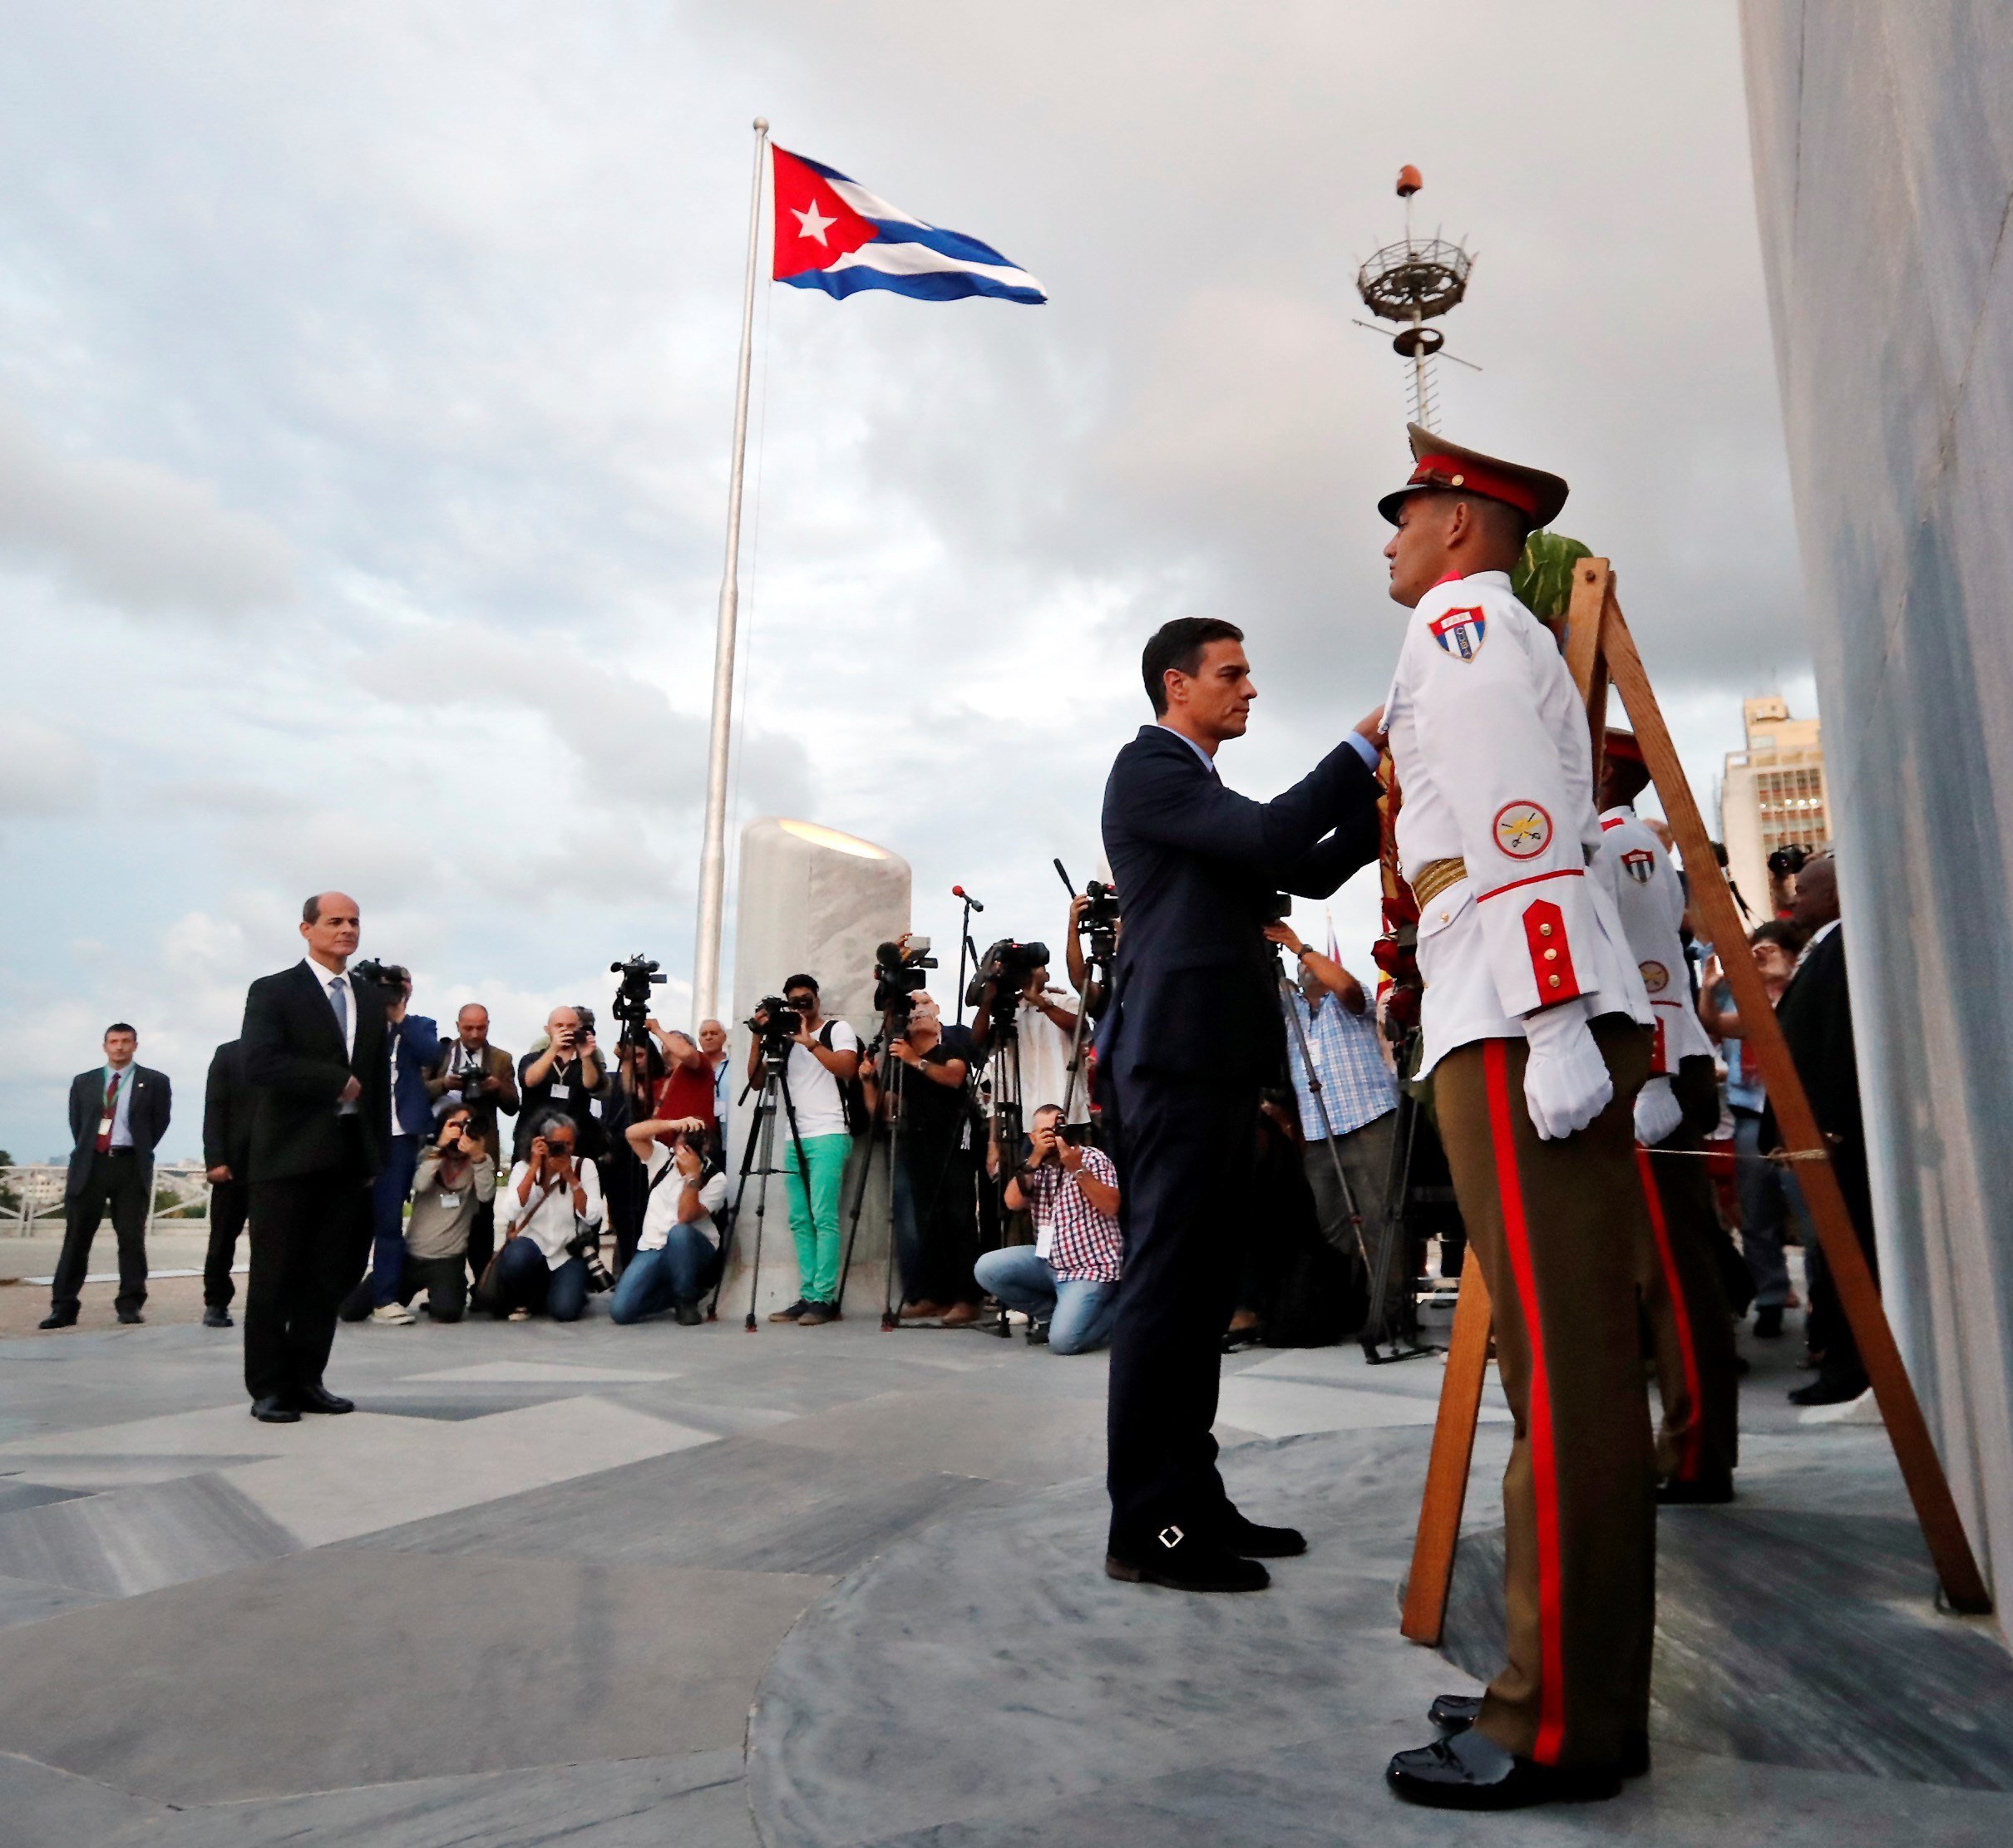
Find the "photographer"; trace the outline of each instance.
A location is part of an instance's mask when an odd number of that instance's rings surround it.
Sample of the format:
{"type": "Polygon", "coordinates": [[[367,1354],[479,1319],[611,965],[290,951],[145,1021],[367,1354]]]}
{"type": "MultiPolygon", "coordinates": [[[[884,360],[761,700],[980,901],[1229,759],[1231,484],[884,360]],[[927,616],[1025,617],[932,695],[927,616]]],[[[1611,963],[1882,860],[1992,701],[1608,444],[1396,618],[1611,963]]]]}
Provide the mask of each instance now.
{"type": "MultiPolygon", "coordinates": [[[[891,1122],[899,1109],[900,1161],[892,1177],[905,1299],[900,1318],[905,1321],[936,1319],[945,1328],[968,1326],[979,1319],[980,1292],[973,1274],[977,1241],[974,1189],[975,1167],[969,1144],[971,1118],[966,1087],[970,1063],[946,1043],[939,1008],[925,993],[910,997],[909,1019],[902,1032],[889,1041],[890,1082],[885,1092],[891,1122]]],[[[879,1117],[884,1096],[879,1062],[868,1057],[860,1066],[870,1116],[879,1117]]]]}
{"type": "MultiPolygon", "coordinates": [[[[1064,1003],[1062,990],[1050,988],[1045,944],[1016,944],[1009,941],[993,946],[981,964],[977,1011],[970,1027],[974,1042],[981,1052],[989,1053],[1001,1037],[997,1018],[1010,1004],[1019,1042],[1020,1097],[1059,1100],[1070,1092],[1069,1121],[1078,1124],[1089,1121],[1088,1087],[1081,1072],[1073,1089],[1068,1083],[1068,1067],[1078,1023],[1078,1013],[1064,1003]]],[[[1076,947],[1074,923],[1081,901],[1072,901],[1070,946],[1076,947]]]]}
{"type": "Polygon", "coordinates": [[[414,1318],[399,1297],[404,1257],[404,1208],[415,1177],[421,1147],[433,1127],[433,1101],[429,1077],[441,1062],[441,1042],[435,1021],[408,1012],[412,983],[410,971],[401,965],[368,962],[359,963],[357,973],[363,980],[377,982],[385,998],[390,1096],[388,1131],[384,1162],[373,1185],[373,1243],[369,1279],[373,1321],[408,1325],[414,1318]]]}
{"type": "Polygon", "coordinates": [[[589,1285],[588,1264],[578,1248],[587,1239],[598,1240],[604,1215],[599,1178],[592,1164],[578,1156],[578,1123],[555,1107],[530,1120],[528,1154],[513,1167],[505,1195],[505,1240],[481,1285],[477,1300],[494,1318],[522,1319],[541,1308],[557,1322],[577,1321],[584,1311],[589,1285]]]}
{"type": "MultiPolygon", "coordinates": [[[[483,1210],[493,1210],[497,1175],[494,1157],[481,1140],[469,1108],[451,1105],[437,1134],[418,1159],[414,1182],[412,1213],[405,1233],[405,1255],[397,1302],[407,1309],[421,1290],[426,1291],[427,1312],[436,1323],[456,1323],[463,1318],[468,1295],[466,1253],[472,1228],[483,1210]]],[[[368,1284],[353,1291],[340,1311],[344,1321],[360,1321],[373,1312],[368,1284]]]]}
{"type": "Polygon", "coordinates": [[[982,1254],[976,1265],[978,1285],[1006,1305],[1026,1312],[1036,1324],[1035,1338],[1061,1355],[1095,1351],[1108,1343],[1116,1316],[1122,1248],[1118,1215],[1120,1198],[1116,1167],[1103,1151],[1074,1143],[1064,1134],[1060,1107],[1051,1104],[1040,1106],[1034,1114],[1029,1159],[1009,1180],[1004,1197],[1010,1210],[1030,1209],[1038,1230],[1034,1245],[1004,1247],[982,1254]]]}
{"type": "Polygon", "coordinates": [[[648,1194],[637,1251],[620,1275],[609,1305],[612,1321],[624,1325],[670,1308],[680,1325],[698,1325],[704,1320],[698,1301],[716,1275],[721,1235],[715,1219],[726,1203],[728,1181],[712,1149],[708,1125],[699,1118],[657,1118],[634,1122],[626,1131],[626,1144],[648,1177],[648,1194]]]}
{"type": "Polygon", "coordinates": [[[750,1019],[756,1037],[750,1049],[747,1074],[752,1086],[761,1082],[762,1038],[779,1030],[789,1047],[784,1077],[797,1132],[790,1136],[787,1118],[777,1124],[778,1141],[783,1149],[790,1215],[802,1296],[795,1303],[771,1314],[769,1320],[818,1327],[836,1319],[841,1246],[838,1205],[851,1137],[842,1084],[853,1083],[858,1074],[861,1042],[844,1020],[827,1020],[821,1013],[817,982],[807,973],[790,976],[781,999],[788,1018],[777,1019],[766,1000],[750,1019]]]}
{"type": "Polygon", "coordinates": [[[523,1160],[535,1119],[545,1111],[555,1110],[574,1121],[580,1154],[589,1161],[605,1152],[606,1139],[601,1119],[607,1078],[597,1051],[591,1018],[578,1007],[560,1005],[548,1015],[546,1045],[525,1054],[517,1069],[524,1111],[517,1136],[517,1158],[523,1160]]]}
{"type": "MultiPolygon", "coordinates": [[[[490,1017],[485,1006],[472,1003],[464,1005],[456,1014],[456,1037],[447,1043],[443,1058],[426,1085],[437,1114],[457,1105],[468,1111],[472,1133],[486,1151],[495,1170],[501,1167],[500,1115],[517,1116],[521,1101],[511,1055],[489,1043],[490,1017]]],[[[481,1204],[467,1234],[466,1253],[470,1282],[479,1279],[494,1253],[494,1188],[481,1204]]]]}
{"type": "Polygon", "coordinates": [[[608,1147],[598,1163],[609,1223],[616,1239],[615,1274],[619,1278],[635,1253],[642,1226],[648,1177],[627,1140],[627,1131],[634,1124],[668,1113],[659,1106],[665,1067],[656,1046],[642,1031],[626,1027],[617,1044],[615,1071],[604,1097],[601,1124],[608,1140],[608,1147]]]}
{"type": "MultiPolygon", "coordinates": [[[[664,1029],[653,1017],[645,1024],[660,1049],[662,1071],[656,1096],[656,1115],[675,1119],[696,1117],[712,1124],[718,1117],[718,1075],[714,1061],[689,1037],[680,1031],[664,1029]]],[[[725,1061],[723,1034],[722,1060],[725,1061]]]]}

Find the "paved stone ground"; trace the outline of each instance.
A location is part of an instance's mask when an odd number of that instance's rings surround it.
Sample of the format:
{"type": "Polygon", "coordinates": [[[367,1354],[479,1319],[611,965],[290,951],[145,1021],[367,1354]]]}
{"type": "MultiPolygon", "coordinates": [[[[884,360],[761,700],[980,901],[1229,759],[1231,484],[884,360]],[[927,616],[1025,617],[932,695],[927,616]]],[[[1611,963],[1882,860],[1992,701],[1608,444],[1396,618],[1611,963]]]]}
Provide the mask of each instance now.
{"type": "MultiPolygon", "coordinates": [[[[236,1336],[175,1322],[0,1342],[0,1845],[588,1844],[1249,1842],[1476,1839],[1462,1826],[1396,1814],[1374,1777],[1384,1753],[1417,1735],[1421,1697],[1461,1676],[1394,1637],[1392,1601],[1439,1378],[1433,1361],[1369,1371],[1353,1349],[1247,1354],[1229,1362],[1221,1429],[1232,1485],[1262,1517],[1302,1516],[1321,1544],[1262,1599],[1201,1601],[1112,1585],[1099,1574],[1103,1359],[1059,1358],[973,1333],[611,1327],[599,1312],[585,1323],[343,1329],[329,1377],[359,1412],[270,1428],[246,1417],[236,1336]]],[[[2006,1841],[2013,1831],[2003,1785],[1961,1791],[1922,1738],[1845,1770],[1782,1757],[1779,1719],[1807,1694],[1863,1708],[1863,1747],[1889,1695],[1964,1705],[1989,1771],[2005,1742],[2004,1654],[1990,1633],[1933,1616],[1879,1432],[1798,1430],[1767,1372],[1748,1397],[1756,1462],[1748,1526],[1685,1510],[1691,1531],[1742,1549],[1752,1584],[1800,1584],[1808,1595],[1772,1616],[1838,1640],[1777,1676],[1759,1733],[1711,1737],[1688,1699],[1659,1714],[1659,1775],[1622,1806],[1519,1823],[1506,1840],[1548,1842],[1624,1823],[1636,1840],[1873,1841],[2006,1841]],[[1798,1680],[1810,1659],[1837,1664],[1828,1689],[1798,1680]],[[1817,1555],[1799,1518],[1837,1515],[1817,1555]]],[[[1501,1422],[1482,1432],[1463,1591],[1470,1648],[1486,1649],[1488,1554],[1501,1422]]],[[[1692,1653],[1727,1609],[1680,1629],[1692,1653]]],[[[1717,1576],[1694,1545],[1688,1583],[1717,1576]]]]}

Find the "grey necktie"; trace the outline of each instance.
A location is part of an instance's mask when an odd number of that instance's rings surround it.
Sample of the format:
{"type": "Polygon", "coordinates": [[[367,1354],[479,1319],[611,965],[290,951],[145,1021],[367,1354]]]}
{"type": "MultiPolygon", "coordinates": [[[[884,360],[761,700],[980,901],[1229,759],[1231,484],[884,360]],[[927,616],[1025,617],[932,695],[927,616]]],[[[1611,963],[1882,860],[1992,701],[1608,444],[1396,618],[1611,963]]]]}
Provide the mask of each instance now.
{"type": "Polygon", "coordinates": [[[347,1049],[348,1037],[348,998],[346,983],[339,977],[331,979],[328,988],[340,1034],[347,1049]]]}

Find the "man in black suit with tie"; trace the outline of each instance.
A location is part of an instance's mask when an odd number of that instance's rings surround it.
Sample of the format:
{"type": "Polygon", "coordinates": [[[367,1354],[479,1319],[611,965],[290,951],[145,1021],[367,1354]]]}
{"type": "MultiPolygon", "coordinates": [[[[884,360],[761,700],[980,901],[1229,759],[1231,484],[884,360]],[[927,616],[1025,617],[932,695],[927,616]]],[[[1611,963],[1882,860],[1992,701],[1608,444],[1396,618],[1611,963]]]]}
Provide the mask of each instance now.
{"type": "Polygon", "coordinates": [[[231,1274],[239,1237],[244,1228],[249,1210],[250,1142],[257,1096],[245,1077],[243,1042],[235,1038],[216,1047],[206,1078],[203,1136],[205,1165],[210,1186],[210,1230],[204,1270],[205,1327],[227,1328],[234,1324],[228,1309],[236,1291],[231,1274]]]}
{"type": "Polygon", "coordinates": [[[66,1234],[52,1283],[51,1313],[39,1326],[51,1330],[75,1325],[94,1236],[108,1208],[114,1223],[121,1281],[115,1308],[121,1323],[139,1324],[147,1294],[145,1235],[151,1195],[154,1150],[168,1126],[171,1107],[170,1082],[165,1074],[136,1064],[136,1030],[122,1021],[110,1027],[104,1036],[105,1064],[74,1077],[69,1095],[69,1121],[73,1140],[66,1184],[66,1234]]]}
{"type": "Polygon", "coordinates": [[[1114,1578],[1196,1590],[1257,1590],[1270,1582],[1258,1560],[1305,1551],[1298,1532],[1251,1523],[1231,1504],[1216,1468],[1215,1421],[1221,1351],[1249,1227],[1260,1087],[1285,1068],[1277,969],[1261,934],[1280,890],[1325,897],[1378,854],[1377,714],[1369,717],[1295,787],[1263,804],[1225,789],[1214,766],[1217,747],[1245,733],[1254,692],[1240,629],[1220,619],[1187,618],[1166,624],[1146,646],[1142,670],[1157,718],[1120,751],[1105,789],[1102,835],[1125,914],[1113,970],[1113,998],[1098,1037],[1107,1122],[1116,1130],[1125,1251],[1110,1369],[1108,1480],[1113,1509],[1106,1570],[1114,1578]]]}
{"type": "Polygon", "coordinates": [[[346,972],[360,937],[359,907],[347,894],[326,891],[305,902],[300,930],[308,950],[302,963],[254,982],[248,993],[241,1036],[246,1077],[259,1096],[251,1142],[250,1269],[245,1302],[245,1373],[254,1417],[267,1422],[295,1422],[302,1412],[347,1413],[354,1404],[328,1392],[322,1381],[342,1300],[363,1274],[372,1233],[370,1187],[380,1165],[390,1111],[385,993],[346,972]]]}

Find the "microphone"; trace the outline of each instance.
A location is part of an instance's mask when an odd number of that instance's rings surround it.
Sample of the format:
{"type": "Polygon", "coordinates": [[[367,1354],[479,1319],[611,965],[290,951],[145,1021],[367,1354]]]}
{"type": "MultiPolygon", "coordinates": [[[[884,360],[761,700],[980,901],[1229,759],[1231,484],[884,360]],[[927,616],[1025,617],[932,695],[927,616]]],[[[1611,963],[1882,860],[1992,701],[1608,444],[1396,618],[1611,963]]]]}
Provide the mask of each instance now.
{"type": "Polygon", "coordinates": [[[982,913],[985,908],[983,904],[966,893],[961,885],[954,885],[950,889],[951,895],[959,897],[971,910],[982,913]]]}

